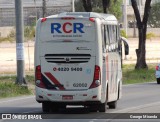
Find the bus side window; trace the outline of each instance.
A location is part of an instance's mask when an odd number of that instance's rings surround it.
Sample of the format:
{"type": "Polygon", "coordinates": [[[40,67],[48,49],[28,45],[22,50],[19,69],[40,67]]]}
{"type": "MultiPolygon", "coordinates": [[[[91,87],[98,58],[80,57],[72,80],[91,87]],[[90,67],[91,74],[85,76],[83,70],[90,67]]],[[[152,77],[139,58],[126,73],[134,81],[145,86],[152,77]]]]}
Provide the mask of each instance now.
{"type": "Polygon", "coordinates": [[[105,27],[106,39],[106,45],[109,45],[110,43],[109,35],[109,31],[107,27],[107,24],[105,27]]]}
{"type": "Polygon", "coordinates": [[[113,41],[112,30],[112,26],[110,25],[108,25],[109,35],[109,39],[111,45],[113,41]]]}
{"type": "Polygon", "coordinates": [[[116,25],[113,26],[113,31],[114,43],[118,42],[117,41],[117,34],[116,25]]]}
{"type": "Polygon", "coordinates": [[[102,45],[103,53],[107,52],[106,51],[106,39],[105,26],[103,25],[101,26],[102,36],[102,45]]]}
{"type": "Polygon", "coordinates": [[[112,41],[111,36],[111,32],[110,25],[107,25],[106,28],[107,28],[108,38],[108,50],[109,52],[112,51],[111,48],[111,39],[112,41]]]}
{"type": "Polygon", "coordinates": [[[114,44],[116,40],[116,36],[115,31],[116,33],[115,28],[115,27],[116,26],[112,25],[112,32],[113,40],[113,44],[114,44]]]}

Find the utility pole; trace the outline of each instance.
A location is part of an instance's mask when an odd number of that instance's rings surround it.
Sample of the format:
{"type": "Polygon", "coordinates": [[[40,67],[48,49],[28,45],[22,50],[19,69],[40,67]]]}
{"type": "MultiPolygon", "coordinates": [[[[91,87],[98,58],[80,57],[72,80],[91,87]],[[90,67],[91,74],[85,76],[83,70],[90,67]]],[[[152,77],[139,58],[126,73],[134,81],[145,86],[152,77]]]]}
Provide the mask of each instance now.
{"type": "Polygon", "coordinates": [[[38,15],[37,17],[38,14],[37,13],[36,1],[37,0],[34,0],[35,12],[36,18],[36,22],[37,20],[38,15]]]}
{"type": "Polygon", "coordinates": [[[46,0],[43,0],[42,5],[42,7],[43,15],[41,16],[45,17],[46,15],[46,0]]]}
{"type": "Polygon", "coordinates": [[[75,12],[75,2],[74,4],[75,0],[72,0],[72,12],[75,12]]]}
{"type": "Polygon", "coordinates": [[[16,84],[22,85],[27,83],[25,81],[24,68],[24,42],[23,44],[24,36],[24,24],[23,13],[22,0],[15,0],[15,8],[16,24],[16,50],[17,66],[17,75],[16,84]]]}

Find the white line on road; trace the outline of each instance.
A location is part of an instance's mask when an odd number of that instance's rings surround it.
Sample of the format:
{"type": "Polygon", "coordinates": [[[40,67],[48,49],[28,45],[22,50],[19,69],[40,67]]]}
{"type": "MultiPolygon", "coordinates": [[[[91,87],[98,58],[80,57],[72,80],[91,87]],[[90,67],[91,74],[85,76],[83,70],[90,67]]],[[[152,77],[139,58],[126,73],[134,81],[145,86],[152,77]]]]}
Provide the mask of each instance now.
{"type": "Polygon", "coordinates": [[[25,114],[30,113],[42,112],[43,111],[37,110],[35,110],[33,111],[22,112],[25,114]]]}
{"type": "Polygon", "coordinates": [[[122,113],[131,112],[131,111],[140,109],[150,107],[154,105],[160,105],[160,102],[156,102],[148,104],[132,107],[128,108],[115,111],[109,113],[122,113]]]}

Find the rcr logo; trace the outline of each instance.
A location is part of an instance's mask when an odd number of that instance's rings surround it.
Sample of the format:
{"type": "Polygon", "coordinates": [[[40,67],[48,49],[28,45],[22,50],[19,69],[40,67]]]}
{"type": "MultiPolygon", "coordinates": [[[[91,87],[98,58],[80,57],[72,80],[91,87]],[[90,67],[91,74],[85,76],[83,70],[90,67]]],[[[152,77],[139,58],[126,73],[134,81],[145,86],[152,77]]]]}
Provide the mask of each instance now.
{"type": "Polygon", "coordinates": [[[84,30],[83,32],[84,25],[81,23],[73,23],[67,22],[63,24],[57,23],[51,23],[51,33],[57,33],[55,32],[59,33],[63,33],[61,32],[68,33],[75,33],[79,32],[80,33],[84,33],[84,30]]]}

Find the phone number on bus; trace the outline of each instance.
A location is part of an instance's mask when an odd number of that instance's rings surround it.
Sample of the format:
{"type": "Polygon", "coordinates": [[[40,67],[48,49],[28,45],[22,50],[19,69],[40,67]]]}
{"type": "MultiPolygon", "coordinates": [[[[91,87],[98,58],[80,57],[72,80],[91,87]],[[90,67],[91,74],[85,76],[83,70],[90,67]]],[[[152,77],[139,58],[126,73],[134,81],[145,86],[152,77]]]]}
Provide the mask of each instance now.
{"type": "Polygon", "coordinates": [[[84,70],[80,67],[70,67],[72,68],[66,67],[57,67],[59,68],[55,67],[54,66],[53,71],[80,71],[84,70]]]}

